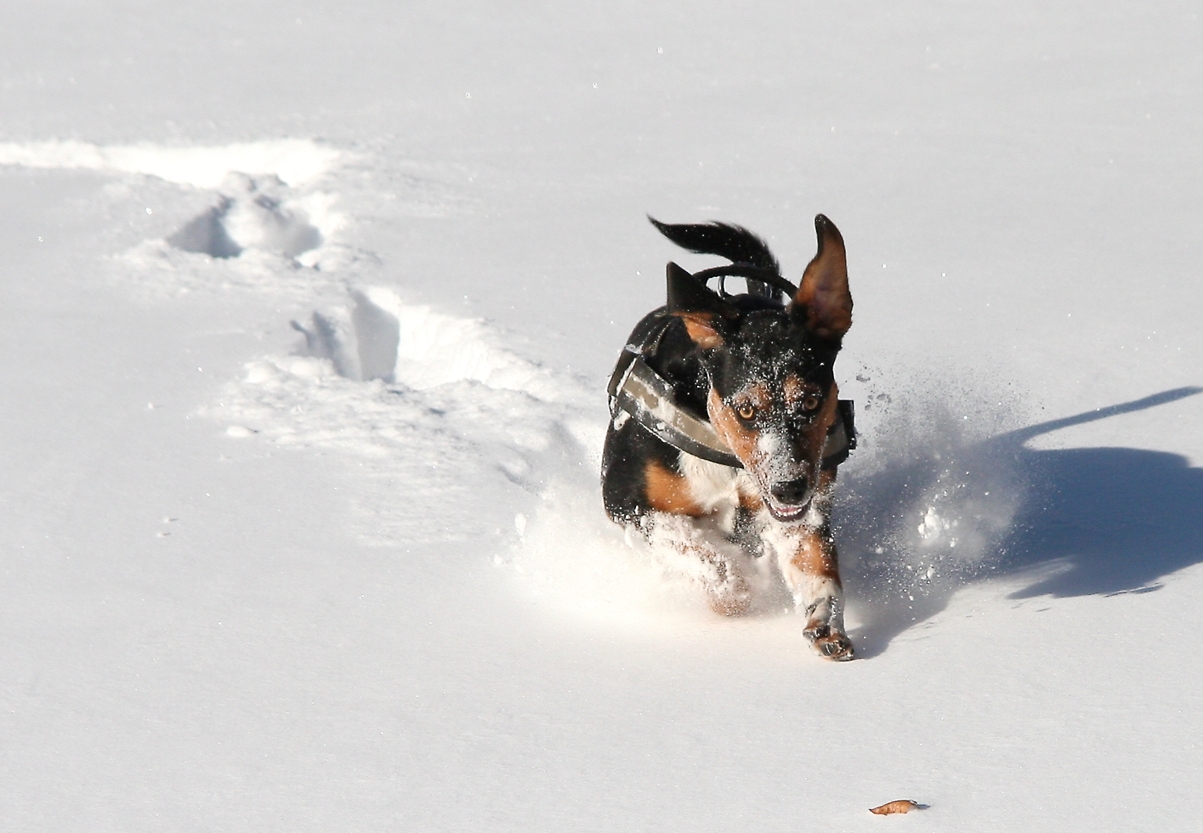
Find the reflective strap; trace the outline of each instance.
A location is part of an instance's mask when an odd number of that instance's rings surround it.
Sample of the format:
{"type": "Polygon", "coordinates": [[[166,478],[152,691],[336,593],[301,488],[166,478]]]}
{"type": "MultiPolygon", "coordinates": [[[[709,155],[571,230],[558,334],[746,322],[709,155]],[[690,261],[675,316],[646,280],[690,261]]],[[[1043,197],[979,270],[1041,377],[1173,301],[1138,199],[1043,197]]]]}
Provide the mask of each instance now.
{"type": "Polygon", "coordinates": [[[607,386],[607,391],[610,398],[611,416],[615,416],[615,401],[622,382],[630,368],[631,362],[638,357],[654,353],[669,326],[678,319],[669,315],[664,307],[660,307],[648,314],[637,324],[621,354],[607,386]]]}
{"type": "Polygon", "coordinates": [[[741,468],[742,464],[718,436],[710,423],[685,410],[675,403],[672,389],[668,382],[657,374],[640,357],[634,357],[618,385],[614,405],[628,413],[653,434],[673,447],[706,460],[730,467],[741,468]]]}

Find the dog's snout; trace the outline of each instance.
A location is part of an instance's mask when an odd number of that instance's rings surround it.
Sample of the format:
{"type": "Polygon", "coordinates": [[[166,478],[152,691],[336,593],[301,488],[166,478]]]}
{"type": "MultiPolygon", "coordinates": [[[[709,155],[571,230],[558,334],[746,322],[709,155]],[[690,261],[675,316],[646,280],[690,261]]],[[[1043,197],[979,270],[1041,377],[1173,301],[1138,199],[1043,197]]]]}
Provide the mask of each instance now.
{"type": "Polygon", "coordinates": [[[779,503],[787,505],[794,505],[802,503],[807,497],[809,489],[809,482],[806,476],[792,480],[782,482],[772,485],[771,494],[779,503]]]}

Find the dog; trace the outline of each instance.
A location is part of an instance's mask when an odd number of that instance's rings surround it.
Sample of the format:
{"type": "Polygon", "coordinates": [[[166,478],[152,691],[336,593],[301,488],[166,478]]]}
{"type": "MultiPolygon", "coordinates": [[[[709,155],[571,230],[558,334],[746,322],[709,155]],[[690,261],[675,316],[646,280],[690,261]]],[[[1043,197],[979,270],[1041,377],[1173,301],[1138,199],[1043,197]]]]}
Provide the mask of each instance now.
{"type": "Polygon", "coordinates": [[[852,659],[854,650],[843,623],[844,602],[829,514],[837,470],[855,444],[852,403],[840,400],[832,367],[853,319],[844,241],[836,226],[822,214],[815,219],[818,248],[797,287],[782,277],[777,261],[763,240],[742,227],[720,223],[670,225],[648,218],[667,239],[695,253],[719,255],[731,263],[692,274],[671,261],[667,267],[667,304],[641,319],[629,338],[609,384],[611,419],[603,447],[602,492],[608,517],[690,557],[715,612],[734,616],[748,611],[753,593],[745,571],[751,556],[772,555],[799,611],[805,616],[803,634],[820,656],[839,661],[852,659]],[[729,276],[746,280],[747,292],[729,296],[724,283],[729,276]],[[717,292],[706,284],[718,277],[717,292]]]}

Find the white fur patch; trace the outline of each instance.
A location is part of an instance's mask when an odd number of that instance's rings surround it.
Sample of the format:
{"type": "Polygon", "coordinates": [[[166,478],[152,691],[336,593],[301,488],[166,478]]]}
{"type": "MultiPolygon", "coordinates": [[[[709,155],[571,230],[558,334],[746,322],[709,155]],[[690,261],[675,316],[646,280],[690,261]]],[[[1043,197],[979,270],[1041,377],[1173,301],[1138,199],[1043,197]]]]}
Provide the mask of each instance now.
{"type": "Polygon", "coordinates": [[[757,451],[764,459],[770,459],[781,449],[781,438],[779,434],[773,431],[761,431],[757,437],[757,451]]]}
{"type": "Polygon", "coordinates": [[[843,599],[842,590],[838,582],[831,578],[805,574],[790,563],[788,558],[779,555],[779,566],[783,576],[793,596],[796,609],[807,616],[807,628],[819,624],[828,624],[832,629],[843,632],[843,599]]]}
{"type": "Polygon", "coordinates": [[[842,613],[843,605],[842,590],[838,581],[831,577],[809,574],[796,567],[791,560],[800,546],[799,536],[807,533],[797,527],[770,522],[762,532],[763,540],[775,555],[780,573],[794,600],[796,609],[808,613],[808,620],[826,623],[842,631],[843,627],[842,613]]]}
{"type": "Polygon", "coordinates": [[[755,486],[745,471],[704,460],[682,451],[679,464],[693,499],[706,513],[715,513],[717,524],[726,531],[730,531],[734,522],[734,513],[739,504],[741,494],[755,494],[755,486]]]}
{"type": "Polygon", "coordinates": [[[817,529],[823,525],[827,520],[830,501],[829,495],[818,494],[814,494],[811,500],[810,506],[802,521],[802,524],[812,529],[817,529]]]}

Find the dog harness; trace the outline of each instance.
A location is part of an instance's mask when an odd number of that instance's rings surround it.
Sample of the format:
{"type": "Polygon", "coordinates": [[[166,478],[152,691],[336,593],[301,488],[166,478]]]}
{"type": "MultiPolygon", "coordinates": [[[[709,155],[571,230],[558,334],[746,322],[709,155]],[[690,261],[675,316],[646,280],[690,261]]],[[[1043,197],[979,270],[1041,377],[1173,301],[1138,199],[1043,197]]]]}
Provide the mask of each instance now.
{"type": "MultiPolygon", "coordinates": [[[[648,365],[644,358],[654,353],[662,337],[675,318],[663,306],[643,319],[622,352],[608,386],[611,419],[619,418],[621,414],[629,415],[658,438],[676,449],[720,465],[742,469],[742,464],[718,435],[707,418],[677,403],[673,386],[648,365]]],[[[828,431],[823,450],[822,469],[831,469],[845,461],[856,446],[854,422],[854,404],[852,400],[837,400],[837,418],[828,431]]],[[[695,275],[703,278],[717,274],[732,275],[732,267],[720,267],[695,275]]],[[[754,276],[763,280],[769,275],[765,273],[754,276]]],[[[748,268],[739,271],[765,272],[748,268]]],[[[774,274],[783,283],[788,283],[774,274]]]]}

